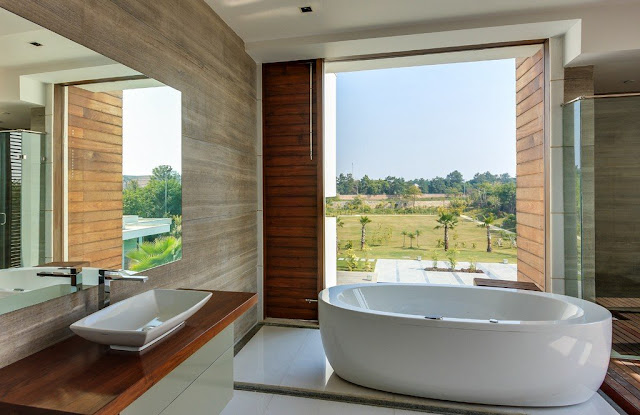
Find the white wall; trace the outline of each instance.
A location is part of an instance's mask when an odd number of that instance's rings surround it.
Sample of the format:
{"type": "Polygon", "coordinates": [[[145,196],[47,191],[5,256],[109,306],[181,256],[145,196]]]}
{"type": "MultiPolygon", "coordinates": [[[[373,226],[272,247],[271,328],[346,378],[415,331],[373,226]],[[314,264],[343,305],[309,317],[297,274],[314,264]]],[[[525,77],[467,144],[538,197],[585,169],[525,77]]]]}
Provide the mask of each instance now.
{"type": "Polygon", "coordinates": [[[336,241],[336,235],[337,231],[336,224],[336,217],[325,217],[325,261],[326,266],[325,269],[325,288],[336,286],[337,284],[337,270],[336,266],[337,262],[336,241]]]}
{"type": "Polygon", "coordinates": [[[332,197],[336,196],[336,130],[337,108],[337,77],[335,73],[327,73],[324,77],[324,168],[324,187],[325,197],[332,197]]]}
{"type": "Polygon", "coordinates": [[[549,80],[547,100],[548,106],[547,128],[549,133],[549,139],[547,145],[548,157],[547,172],[549,189],[547,193],[549,198],[547,216],[547,259],[546,287],[548,291],[559,294],[564,294],[564,216],[563,193],[563,112],[562,105],[564,101],[564,61],[565,37],[556,37],[549,40],[549,60],[548,64],[549,80]]]}

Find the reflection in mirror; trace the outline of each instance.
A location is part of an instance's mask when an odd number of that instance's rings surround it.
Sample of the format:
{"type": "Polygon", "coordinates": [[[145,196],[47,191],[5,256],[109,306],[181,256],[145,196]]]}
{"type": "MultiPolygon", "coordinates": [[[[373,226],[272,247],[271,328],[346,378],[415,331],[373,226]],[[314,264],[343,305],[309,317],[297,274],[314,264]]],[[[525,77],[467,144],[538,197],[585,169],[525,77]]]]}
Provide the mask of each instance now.
{"type": "Polygon", "coordinates": [[[182,255],[181,124],[181,93],[155,80],[0,8],[0,48],[4,57],[0,63],[0,314],[35,304],[97,284],[98,269],[116,269],[139,272],[180,259],[182,255]]]}
{"type": "Polygon", "coordinates": [[[170,87],[157,86],[158,82],[146,79],[73,86],[68,88],[69,160],[69,228],[68,239],[69,259],[73,261],[89,261],[93,267],[142,271],[180,259],[182,254],[181,223],[181,140],[180,93],[170,87]]]}

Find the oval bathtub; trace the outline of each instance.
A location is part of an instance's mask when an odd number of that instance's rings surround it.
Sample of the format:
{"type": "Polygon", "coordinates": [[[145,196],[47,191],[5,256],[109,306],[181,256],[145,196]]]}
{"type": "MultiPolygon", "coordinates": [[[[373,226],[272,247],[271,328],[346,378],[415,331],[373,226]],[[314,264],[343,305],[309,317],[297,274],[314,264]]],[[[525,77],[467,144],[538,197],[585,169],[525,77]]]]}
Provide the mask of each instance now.
{"type": "Polygon", "coordinates": [[[560,406],[576,404],[586,401],[598,390],[606,374],[611,348],[611,313],[596,304],[575,298],[538,292],[490,288],[441,286],[418,284],[358,284],[332,287],[319,294],[319,317],[322,342],[329,362],[338,375],[348,381],[364,386],[390,392],[436,399],[485,404],[517,406],[560,406]]]}

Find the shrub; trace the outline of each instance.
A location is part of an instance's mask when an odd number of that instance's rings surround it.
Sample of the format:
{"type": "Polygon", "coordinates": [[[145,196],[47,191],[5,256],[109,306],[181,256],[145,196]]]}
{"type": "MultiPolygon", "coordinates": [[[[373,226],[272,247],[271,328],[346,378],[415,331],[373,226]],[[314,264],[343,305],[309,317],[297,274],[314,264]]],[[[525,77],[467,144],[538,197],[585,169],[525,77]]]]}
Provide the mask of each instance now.
{"type": "Polygon", "coordinates": [[[475,257],[471,257],[470,260],[469,271],[474,272],[476,272],[477,268],[477,261],[475,257]]]}
{"type": "Polygon", "coordinates": [[[433,262],[433,268],[437,268],[438,266],[438,264],[439,254],[437,250],[434,250],[432,253],[431,258],[433,262]]]}
{"type": "Polygon", "coordinates": [[[449,267],[451,271],[455,270],[455,268],[457,264],[458,263],[457,258],[458,251],[455,249],[450,249],[447,253],[447,258],[449,263],[449,267]]]}
{"type": "Polygon", "coordinates": [[[352,248],[348,248],[345,254],[345,261],[349,271],[353,271],[357,268],[359,259],[352,248]]]}

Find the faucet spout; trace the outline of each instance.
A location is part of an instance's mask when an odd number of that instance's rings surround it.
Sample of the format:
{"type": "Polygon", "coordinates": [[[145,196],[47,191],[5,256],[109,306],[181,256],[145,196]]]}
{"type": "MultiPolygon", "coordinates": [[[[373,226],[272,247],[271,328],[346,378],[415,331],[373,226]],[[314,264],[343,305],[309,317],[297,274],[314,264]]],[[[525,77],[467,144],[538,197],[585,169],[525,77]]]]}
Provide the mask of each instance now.
{"type": "Polygon", "coordinates": [[[98,290],[99,288],[98,303],[99,309],[107,307],[110,303],[110,285],[111,281],[133,281],[145,283],[148,279],[146,276],[132,275],[123,270],[111,270],[102,269],[98,270],[99,278],[98,290]]]}
{"type": "Polygon", "coordinates": [[[77,276],[79,272],[76,268],[70,267],[64,267],[62,268],[57,268],[60,270],[68,270],[68,272],[57,272],[53,271],[53,272],[44,271],[36,273],[37,276],[42,277],[59,277],[70,278],[70,282],[72,287],[77,287],[77,276]]]}

